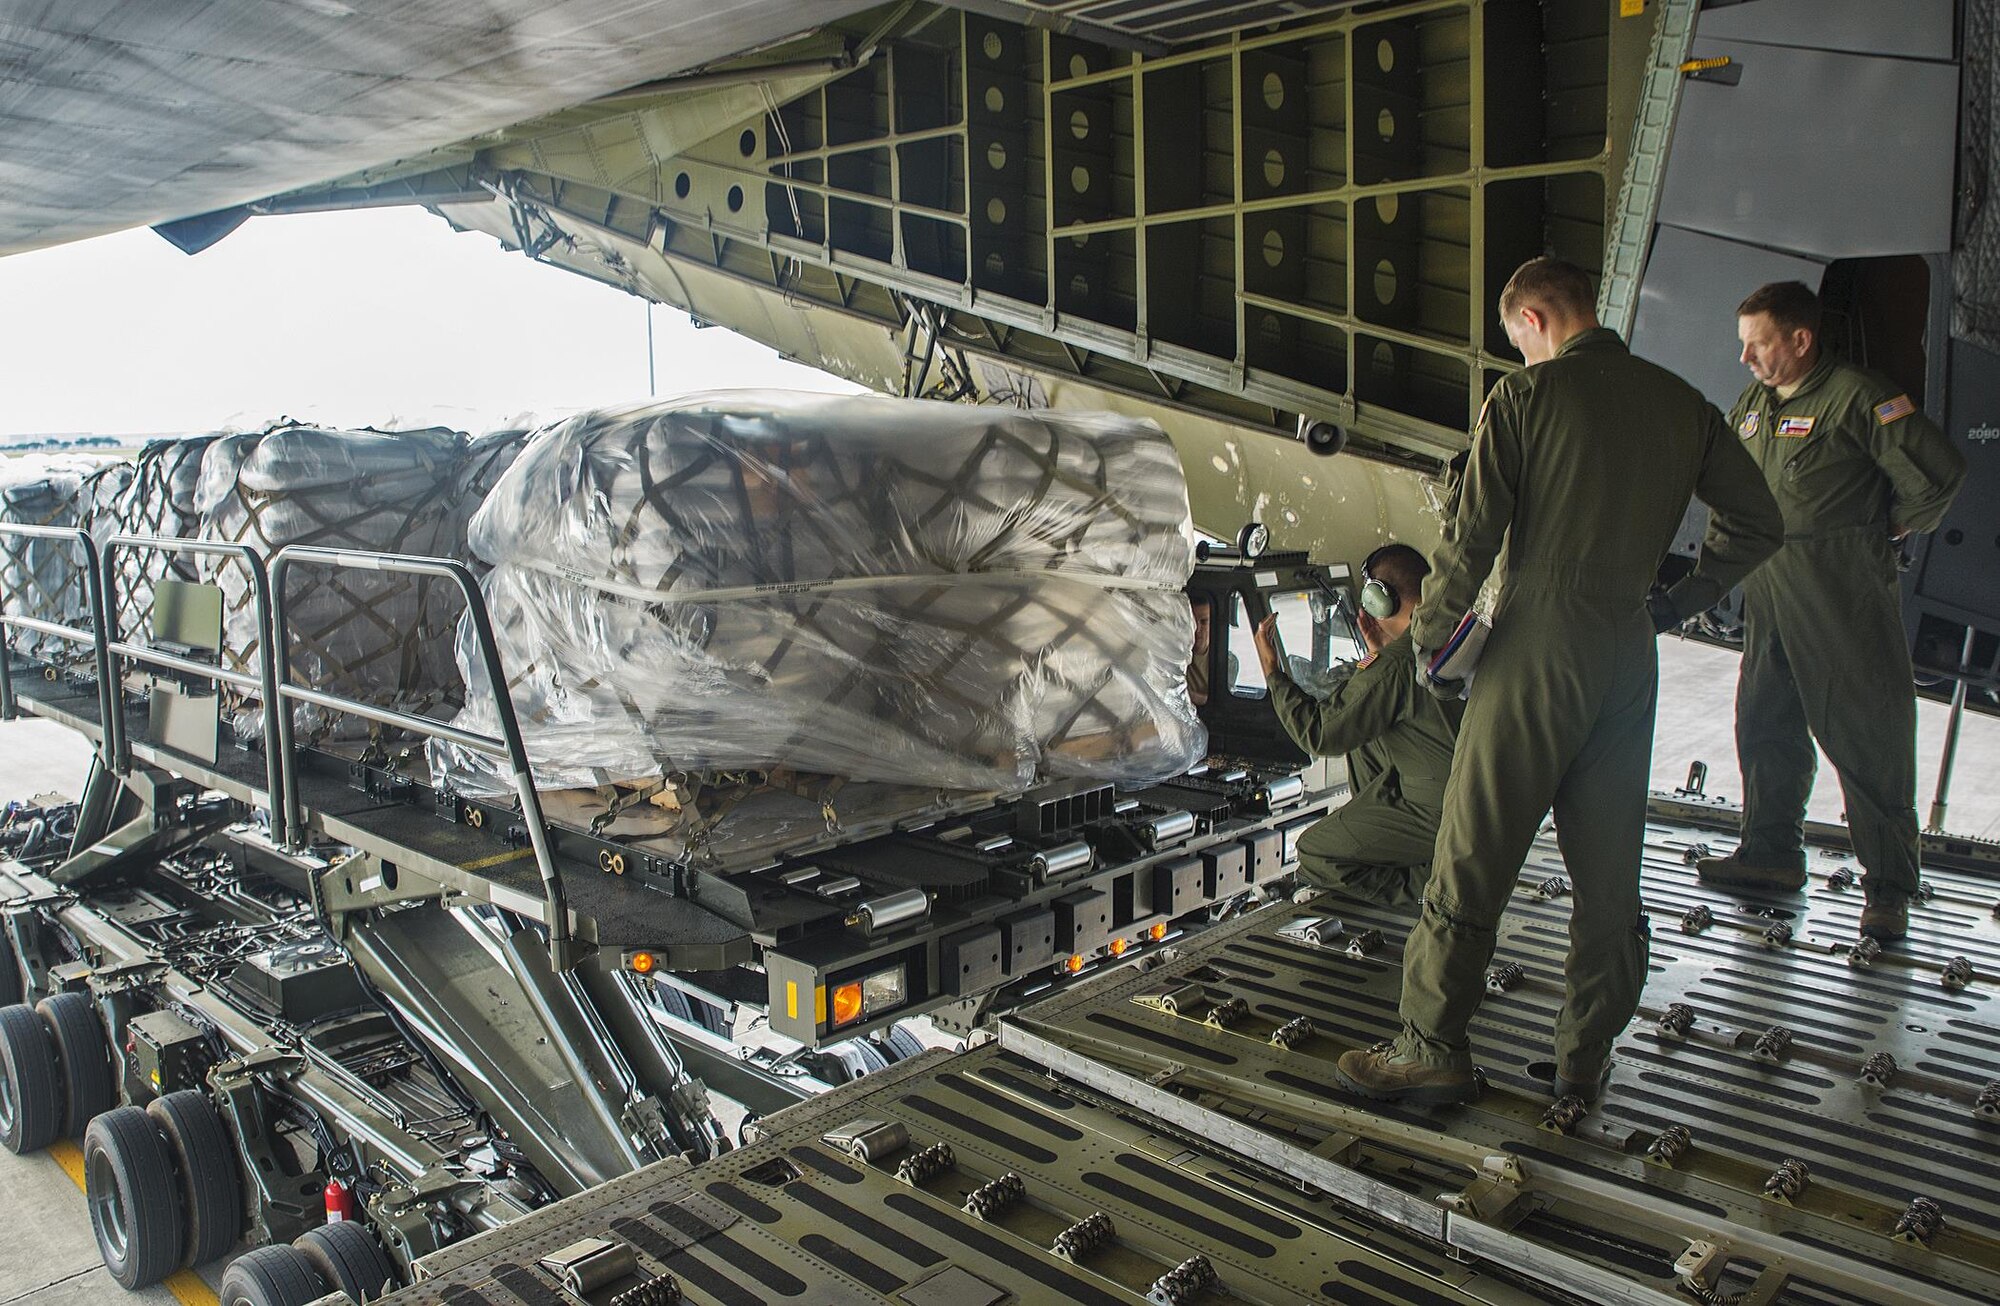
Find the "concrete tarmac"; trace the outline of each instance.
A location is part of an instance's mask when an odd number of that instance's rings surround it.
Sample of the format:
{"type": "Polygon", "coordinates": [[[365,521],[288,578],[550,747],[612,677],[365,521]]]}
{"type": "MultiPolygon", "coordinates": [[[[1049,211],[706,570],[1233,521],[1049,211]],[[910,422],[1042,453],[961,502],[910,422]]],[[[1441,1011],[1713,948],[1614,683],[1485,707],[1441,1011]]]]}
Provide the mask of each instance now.
{"type": "MultiPolygon", "coordinates": [[[[185,1273],[164,1284],[132,1294],[122,1289],[105,1268],[96,1245],[82,1189],[72,1176],[82,1174],[80,1141],[64,1140],[44,1153],[21,1158],[0,1149],[0,1218],[4,1218],[5,1234],[0,1237],[0,1306],[176,1306],[208,1306],[218,1300],[213,1290],[227,1261],[216,1261],[201,1278],[185,1273]]],[[[21,719],[0,724],[0,802],[52,793],[73,799],[82,792],[92,756],[86,742],[66,728],[40,719],[21,719]]]]}
{"type": "MultiPolygon", "coordinates": [[[[1734,696],[1740,659],[1735,653],[1691,641],[1664,638],[1660,643],[1660,681],[1652,776],[1652,788],[1669,791],[1686,782],[1690,763],[1699,759],[1708,765],[1707,793],[1740,803],[1743,789],[1734,744],[1734,696]]],[[[1945,826],[1950,833],[2000,841],[2000,719],[1968,710],[1964,716],[1945,826]]],[[[1918,715],[1916,811],[1920,822],[1928,822],[1943,746],[1949,709],[1943,704],[1919,700],[1918,715]]],[[[1811,819],[1844,824],[1841,792],[1831,764],[1820,751],[1816,781],[1807,811],[1811,819]]]]}
{"type": "Polygon", "coordinates": [[[164,1284],[128,1294],[105,1269],[95,1241],[83,1193],[65,1166],[81,1174],[81,1147],[75,1140],[64,1140],[42,1154],[20,1157],[0,1150],[0,1212],[5,1212],[6,1236],[0,1239],[0,1306],[114,1306],[118,1303],[149,1306],[212,1306],[225,1259],[204,1268],[205,1276],[182,1272],[164,1284]]]}

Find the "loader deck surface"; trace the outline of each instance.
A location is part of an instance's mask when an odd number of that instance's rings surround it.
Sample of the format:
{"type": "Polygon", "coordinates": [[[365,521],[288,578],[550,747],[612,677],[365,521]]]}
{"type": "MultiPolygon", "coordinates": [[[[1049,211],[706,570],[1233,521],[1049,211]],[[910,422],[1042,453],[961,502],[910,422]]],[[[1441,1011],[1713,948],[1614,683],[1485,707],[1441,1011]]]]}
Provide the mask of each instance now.
{"type": "Polygon", "coordinates": [[[1836,884],[1851,858],[1818,849],[1805,894],[1741,898],[1697,885],[1688,858],[1695,844],[1728,845],[1715,833],[1657,820],[1649,827],[1644,895],[1653,919],[1652,975],[1641,1014],[1621,1042],[1607,1097],[1562,1132],[1547,1127],[1549,1031],[1559,1003],[1567,905],[1554,838],[1545,834],[1526,865],[1494,964],[1522,970],[1484,1005],[1473,1032],[1489,1090],[1476,1105],[1427,1113],[1366,1105],[1329,1087],[1338,1052],[1392,1035],[1406,915],[1330,898],[1251,913],[1148,971],[1119,970],[1011,1016],[995,1046],[916,1059],[763,1121],[764,1140],[692,1172],[671,1164],[630,1176],[431,1259],[432,1277],[395,1300],[465,1304],[560,1301],[536,1258],[582,1236],[624,1237],[646,1273],[672,1272],[692,1301],[1135,1301],[1183,1258],[1206,1256],[1221,1285],[1187,1301],[1676,1301],[1674,1264],[1692,1242],[1715,1242],[1735,1259],[1707,1280],[1728,1292],[1776,1289],[1775,1302],[1973,1301],[2000,1295],[1999,1197],[1989,1179],[2000,1158],[2000,1103],[1981,1093],[2000,1076],[2000,941],[1994,881],[1931,867],[1909,940],[1862,966],[1850,960],[1861,891],[1836,884]],[[830,1148],[821,1135],[870,1119],[903,1127],[909,1141],[870,1163],[830,1148]],[[1100,1210],[1112,1220],[1113,1238],[1069,1262],[1048,1250],[1055,1234],[1100,1210]],[[1023,1196],[982,1221],[961,1208],[973,1190],[1011,1172],[1023,1180],[1023,1196]],[[1785,1161],[1803,1161],[1809,1180],[1790,1203],[1766,1195],[1766,1180],[1785,1161]],[[896,1169],[934,1143],[948,1144],[952,1160],[911,1184],[896,1169]],[[1917,1197],[1937,1202],[1943,1224],[1914,1241],[1907,1211],[1917,1197]],[[1671,1167],[1646,1154],[1676,1124],[1691,1137],[1671,1167]],[[1659,1028],[1672,1003],[1691,1007],[1694,1022],[1681,1038],[1659,1028]],[[1967,987],[1945,988],[1943,969],[1956,956],[1972,964],[1967,987]],[[1312,1029],[1283,1048],[1270,1035],[1300,1015],[1312,1029]],[[1704,905],[1714,923],[1684,933],[1683,914],[1704,905]]]}

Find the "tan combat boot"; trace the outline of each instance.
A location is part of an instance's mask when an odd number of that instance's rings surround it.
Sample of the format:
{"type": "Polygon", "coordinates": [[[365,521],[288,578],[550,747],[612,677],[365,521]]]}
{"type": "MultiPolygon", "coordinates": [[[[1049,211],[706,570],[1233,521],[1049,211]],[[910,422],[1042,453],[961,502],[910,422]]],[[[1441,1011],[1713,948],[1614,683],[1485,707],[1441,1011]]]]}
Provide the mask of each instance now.
{"type": "Polygon", "coordinates": [[[1554,1076],[1552,1096],[1558,1100],[1572,1095],[1587,1104],[1595,1103],[1602,1095],[1609,1077],[1610,1067],[1605,1065],[1589,1073],[1558,1068],[1554,1076]]]}
{"type": "Polygon", "coordinates": [[[1743,860],[1740,850],[1727,856],[1702,858],[1696,862],[1698,877],[1703,883],[1720,887],[1756,889],[1770,891],[1798,891],[1806,886],[1807,876],[1802,860],[1783,864],[1761,864],[1743,860]]]}
{"type": "Polygon", "coordinates": [[[1402,1102],[1418,1105],[1445,1105],[1472,1101],[1480,1095],[1481,1084],[1469,1065],[1441,1067],[1396,1052],[1392,1043],[1385,1042],[1366,1050],[1351,1050],[1342,1054],[1336,1064],[1335,1077],[1344,1089],[1370,1100],[1402,1102]]]}
{"type": "Polygon", "coordinates": [[[1902,940],[1907,936],[1909,919],[1909,898],[1900,896],[1871,898],[1865,904],[1860,916],[1859,932],[1862,936],[1875,939],[1878,943],[1887,944],[1902,940]]]}

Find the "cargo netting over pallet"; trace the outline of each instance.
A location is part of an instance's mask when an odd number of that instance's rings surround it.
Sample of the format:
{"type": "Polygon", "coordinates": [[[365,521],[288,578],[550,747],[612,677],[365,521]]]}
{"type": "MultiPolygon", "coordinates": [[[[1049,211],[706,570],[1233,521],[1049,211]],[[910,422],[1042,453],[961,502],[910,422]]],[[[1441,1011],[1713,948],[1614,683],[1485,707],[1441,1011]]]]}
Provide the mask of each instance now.
{"type": "MultiPolygon", "coordinates": [[[[1181,469],[1168,438],[1150,422],[876,398],[741,392],[579,415],[536,436],[494,488],[470,526],[474,555],[494,568],[484,586],[538,783],[545,787],[664,786],[691,772],[777,768],[940,789],[1010,790],[1045,774],[1146,781],[1184,771],[1207,743],[1185,692],[1193,620],[1182,588],[1191,571],[1193,537],[1181,469]]],[[[468,794],[510,791],[489,760],[437,743],[431,753],[436,779],[468,794]]],[[[463,627],[457,657],[469,691],[460,727],[494,730],[491,692],[463,627]]]]}
{"type": "MultiPolygon", "coordinates": [[[[251,544],[267,558],[289,545],[451,557],[460,553],[470,507],[458,476],[468,448],[462,434],[437,428],[389,433],[286,426],[260,433],[223,437],[204,454],[197,504],[206,538],[251,544]]],[[[450,583],[396,573],[302,567],[288,583],[291,670],[295,680],[363,701],[421,714],[447,715],[459,705],[459,683],[451,663],[451,632],[464,604],[450,583]]],[[[224,664],[240,670],[254,670],[262,638],[250,579],[241,567],[225,564],[207,568],[224,595],[224,664]]],[[[303,739],[362,737],[380,733],[357,717],[336,718],[316,707],[298,706],[294,716],[303,739]]],[[[262,725],[259,705],[230,690],[230,719],[240,741],[257,738],[262,725]]]]}
{"type": "MultiPolygon", "coordinates": [[[[92,496],[90,528],[100,547],[115,534],[187,539],[199,533],[201,518],[196,504],[203,457],[216,435],[149,441],[132,465],[116,464],[102,474],[114,493],[92,496]]],[[[145,639],[151,631],[157,585],[162,580],[193,582],[202,579],[194,556],[150,550],[129,550],[118,553],[114,565],[117,629],[128,638],[145,639]]]]}
{"type": "MultiPolygon", "coordinates": [[[[17,611],[73,626],[88,623],[88,604],[81,546],[73,541],[0,534],[0,590],[17,611]]],[[[65,455],[47,456],[27,455],[0,466],[0,523],[73,529],[87,524],[91,514],[85,490],[92,484],[99,460],[65,455]]],[[[65,666],[76,661],[78,647],[56,636],[22,630],[12,636],[14,648],[25,657],[65,666]]]]}

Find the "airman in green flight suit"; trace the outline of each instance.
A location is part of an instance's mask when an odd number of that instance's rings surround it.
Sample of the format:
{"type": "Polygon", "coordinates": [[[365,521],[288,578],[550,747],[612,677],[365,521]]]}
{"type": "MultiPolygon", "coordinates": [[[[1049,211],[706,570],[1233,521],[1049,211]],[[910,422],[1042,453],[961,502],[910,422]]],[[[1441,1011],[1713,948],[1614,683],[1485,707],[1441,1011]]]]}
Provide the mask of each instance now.
{"type": "Polygon", "coordinates": [[[1566,996],[1555,1030],[1556,1095],[1597,1096],[1615,1040],[1635,1012],[1647,970],[1648,934],[1639,888],[1657,682],[1655,634],[1708,607],[1779,547],[1781,517],[1749,458],[1714,407],[1682,379],[1631,355],[1616,334],[1598,325],[1588,273],[1558,260],[1537,258],[1517,271],[1499,299],[1503,325],[1529,365],[1496,385],[1473,434],[1470,464],[1412,627],[1419,677],[1474,602],[1504,543],[1509,554],[1492,629],[1469,693],[1423,908],[1405,947],[1400,1036],[1373,1049],[1348,1051],[1337,1061],[1337,1079],[1349,1090],[1377,1100],[1461,1101],[1477,1093],[1468,1036],[1503,912],[1550,805],[1573,892],[1566,996]],[[1664,594],[1648,595],[1693,494],[1713,510],[1694,570],[1664,594]]]}
{"type": "Polygon", "coordinates": [[[1808,287],[1794,282],[1765,285],[1737,310],[1743,360],[1754,376],[1729,419],[1742,447],[1755,459],[1784,516],[1784,544],[1744,586],[1745,640],[1737,697],[1737,746],[1746,789],[1742,842],[1735,854],[1697,863],[1702,881],[1729,886],[1795,891],[1806,884],[1803,821],[1816,767],[1815,737],[1837,771],[1866,898],[1859,931],[1887,943],[1907,933],[1909,899],[1918,889],[1919,828],[1915,808],[1915,712],[1910,659],[1902,621],[1896,552],[1904,536],[1937,528],[1966,474],[1966,460],[1895,382],[1828,356],[1820,347],[1821,305],[1808,287]]]}
{"type": "Polygon", "coordinates": [[[1412,654],[1408,630],[1429,565],[1417,549],[1394,543],[1373,551],[1361,566],[1366,589],[1358,624],[1368,651],[1322,699],[1302,690],[1279,664],[1274,617],[1267,617],[1254,635],[1278,719],[1294,742],[1311,757],[1345,755],[1351,798],[1309,829],[1298,840],[1299,876],[1305,887],[1327,889],[1380,905],[1405,906],[1419,902],[1427,880],[1463,703],[1442,701],[1419,686],[1408,671],[1412,654]]]}

